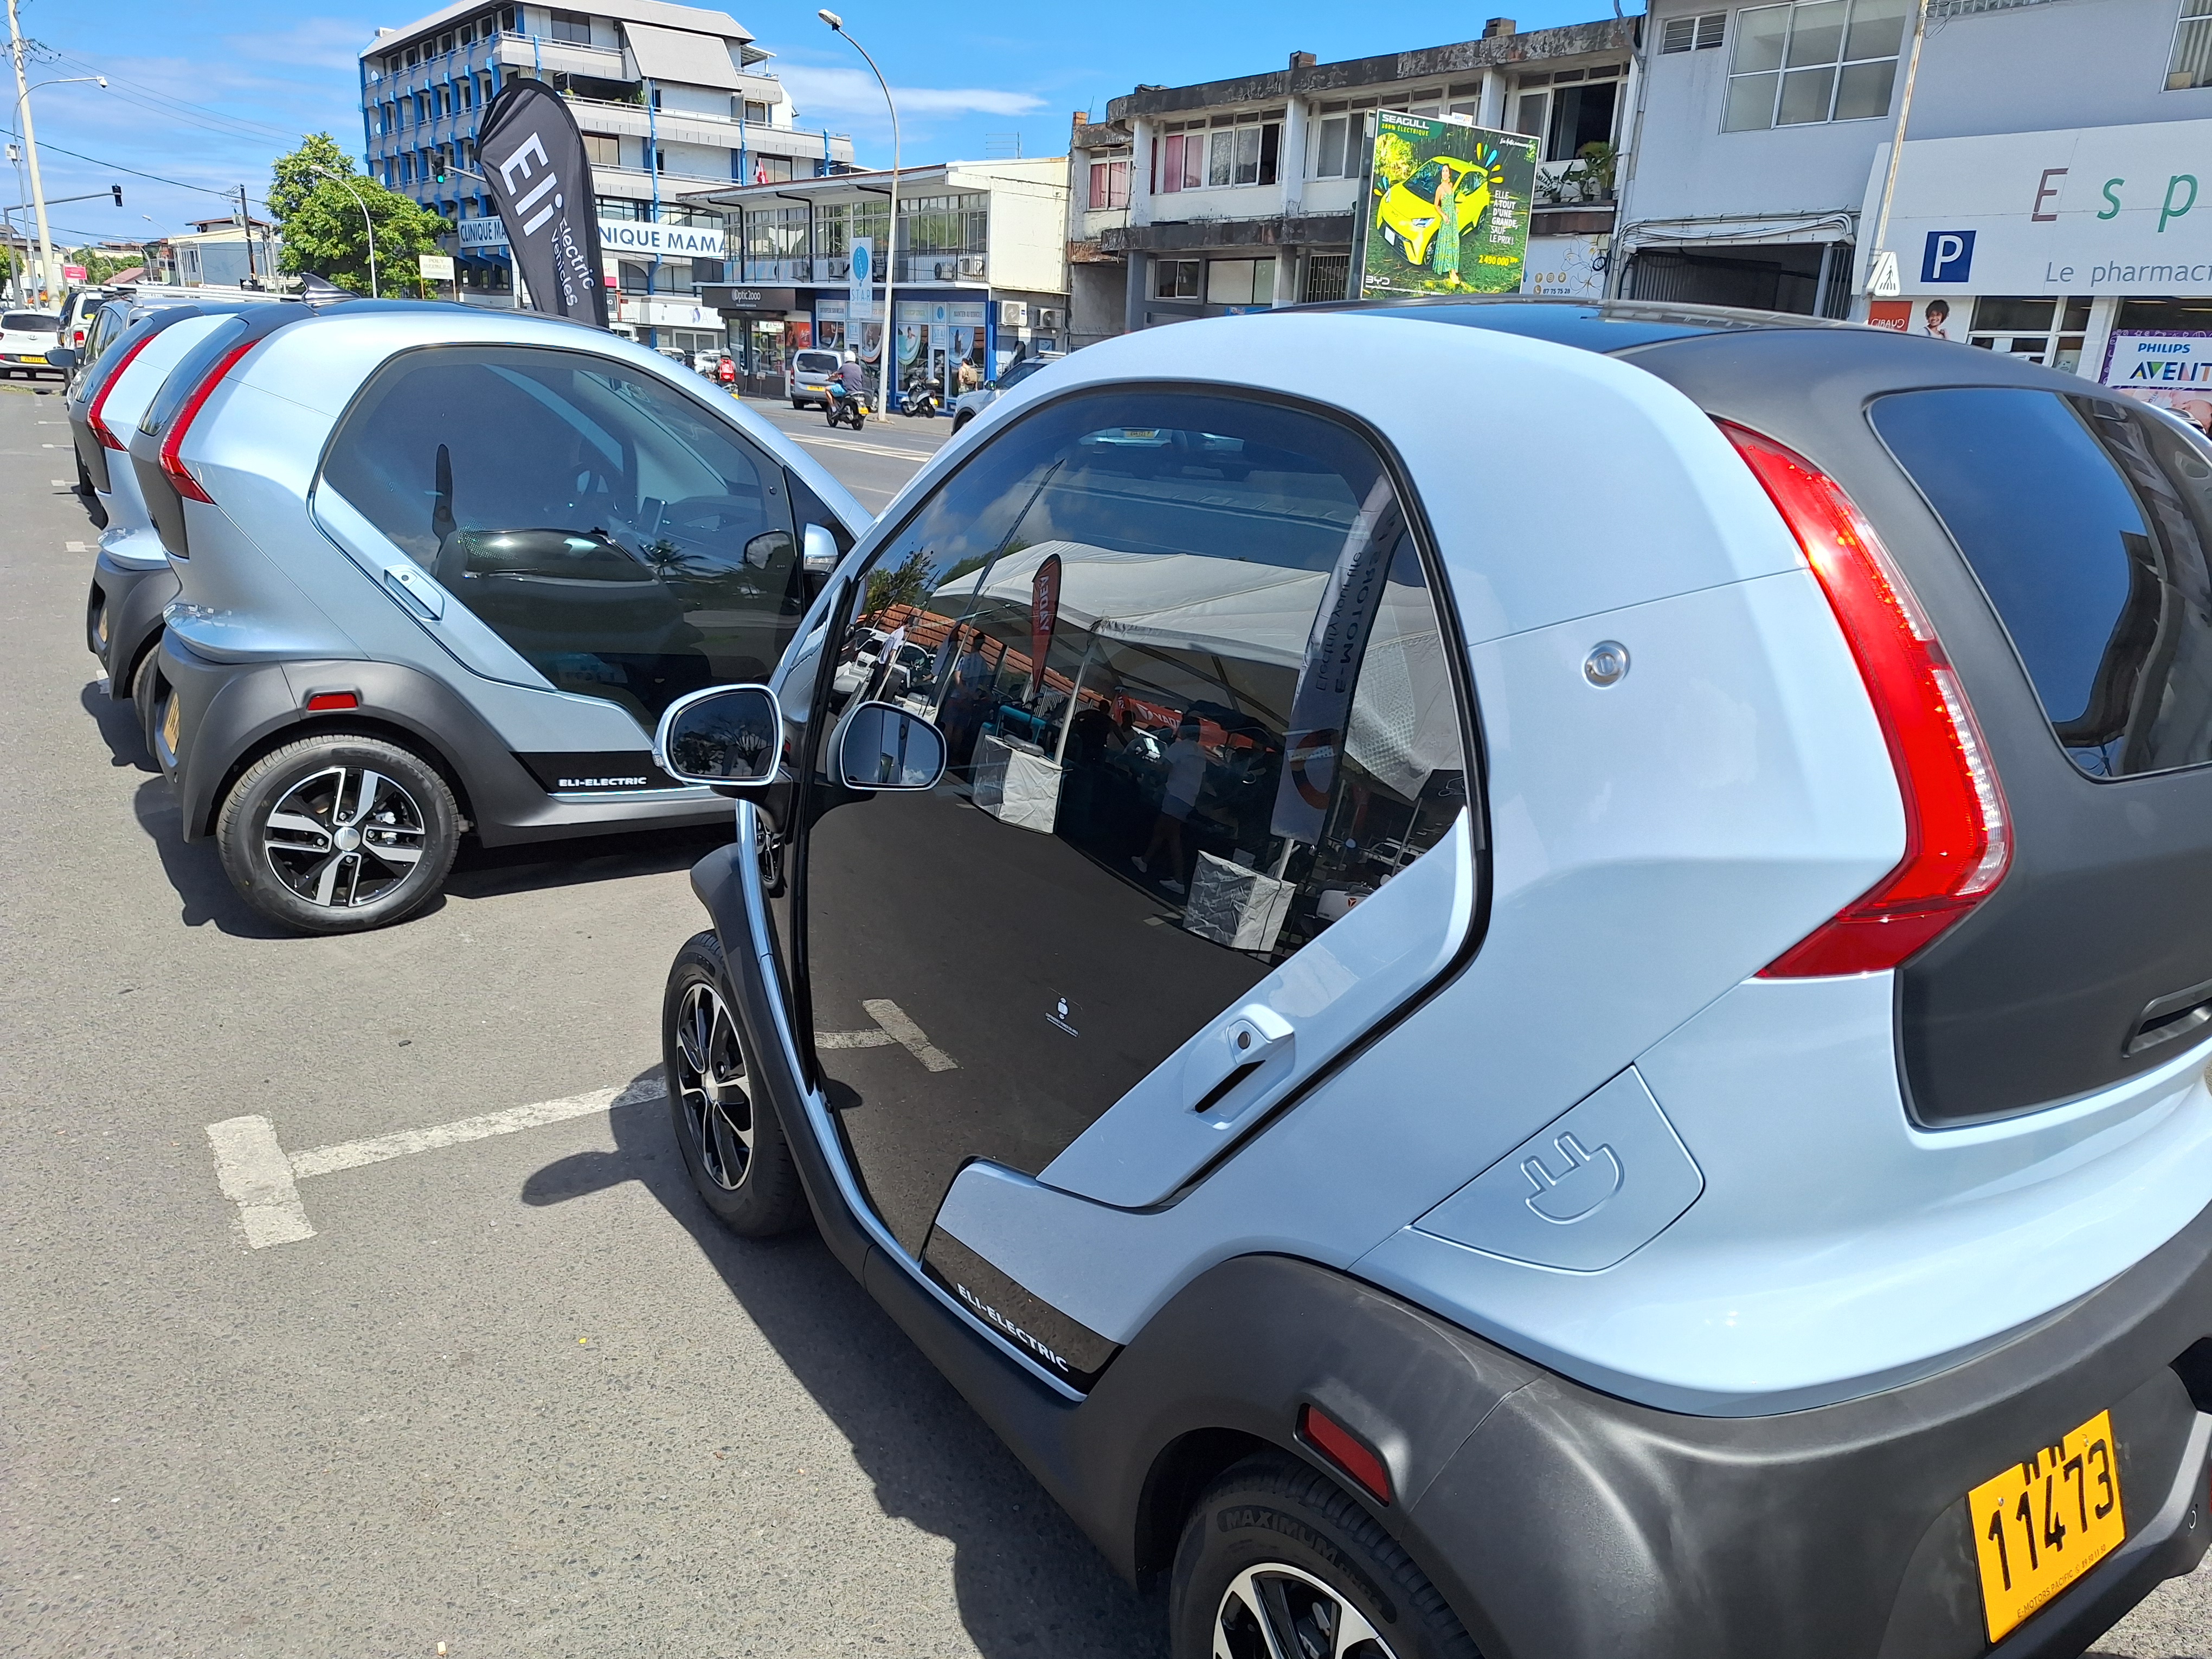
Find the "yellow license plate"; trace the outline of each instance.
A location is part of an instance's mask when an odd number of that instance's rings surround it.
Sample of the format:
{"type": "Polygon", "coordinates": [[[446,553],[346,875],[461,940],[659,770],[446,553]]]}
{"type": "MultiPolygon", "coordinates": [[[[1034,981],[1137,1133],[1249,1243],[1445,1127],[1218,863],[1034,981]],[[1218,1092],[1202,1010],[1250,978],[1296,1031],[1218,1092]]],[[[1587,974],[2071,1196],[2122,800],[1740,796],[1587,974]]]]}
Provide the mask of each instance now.
{"type": "Polygon", "coordinates": [[[2072,1583],[2123,1541],[2126,1534],[2116,1449],[2107,1411],[1972,1490],[1968,1495],[1989,1637],[1996,1643],[2072,1583]]]}

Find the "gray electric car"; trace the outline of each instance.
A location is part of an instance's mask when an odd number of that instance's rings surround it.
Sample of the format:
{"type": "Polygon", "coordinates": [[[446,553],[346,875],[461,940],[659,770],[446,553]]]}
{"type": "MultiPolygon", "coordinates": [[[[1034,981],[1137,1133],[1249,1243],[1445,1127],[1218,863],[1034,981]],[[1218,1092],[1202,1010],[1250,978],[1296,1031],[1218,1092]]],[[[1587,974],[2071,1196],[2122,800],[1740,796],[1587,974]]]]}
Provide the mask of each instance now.
{"type": "Polygon", "coordinates": [[[845,491],[775,430],[653,351],[560,320],[449,306],[356,301],[323,310],[271,307],[221,319],[168,374],[129,438],[131,466],[178,583],[157,651],[134,682],[155,757],[179,793],[186,838],[213,837],[237,890],[266,916],[301,931],[351,931],[401,919],[438,892],[464,832],[486,843],[697,823],[726,812],[708,790],[677,782],[652,762],[650,732],[665,706],[702,686],[764,675],[781,658],[817,586],[869,518],[845,491]]]}
{"type": "Polygon", "coordinates": [[[2212,1363],[2212,449],[2154,413],[2079,379],[1961,347],[1802,318],[1519,301],[1328,307],[1197,323],[1094,345],[998,402],[927,465],[838,568],[769,682],[689,698],[663,721],[665,764],[738,796],[736,836],[693,874],[714,925],[681,951],[665,992],[664,1045],[672,1126],[704,1201],[744,1234],[816,1221],[833,1249],[1127,1574],[1165,1583],[1176,1659],[1963,1659],[2070,1655],[2206,1547],[2212,1363]],[[1445,395],[1418,405],[1346,364],[1418,360],[1445,395]],[[892,638],[932,654],[918,690],[879,672],[892,638]],[[1604,457],[1562,497],[1561,456],[1604,457]]]}
{"type": "Polygon", "coordinates": [[[118,700],[131,698],[137,677],[150,670],[165,609],[179,590],[166,550],[150,519],[127,452],[129,435],[172,370],[227,317],[250,308],[243,304],[202,304],[165,298],[151,301],[115,300],[100,308],[88,346],[99,355],[78,368],[65,403],[81,478],[102,529],[87,601],[87,642],[108,677],[108,694],[118,700]]]}

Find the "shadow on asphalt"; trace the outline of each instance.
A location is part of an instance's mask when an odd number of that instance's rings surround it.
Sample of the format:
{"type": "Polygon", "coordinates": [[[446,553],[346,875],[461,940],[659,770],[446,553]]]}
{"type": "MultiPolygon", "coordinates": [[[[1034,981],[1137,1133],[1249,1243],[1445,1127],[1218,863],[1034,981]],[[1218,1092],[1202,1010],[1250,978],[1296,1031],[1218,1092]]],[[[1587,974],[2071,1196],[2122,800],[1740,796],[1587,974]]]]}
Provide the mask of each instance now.
{"type": "MultiPolygon", "coordinates": [[[[758,1329],[848,1440],[885,1515],[910,1522],[952,1545],[955,1593],[965,1632],[985,1659],[1164,1659],[1164,1599],[1137,1594],[1114,1573],[1095,1548],[810,1231],[774,1242],[745,1241],[725,1231],[695,1194],[665,1103],[657,1098],[611,1113],[616,1151],[573,1154],[536,1171],[521,1188],[524,1202],[540,1207],[637,1180],[684,1226],[758,1329]]],[[[638,1081],[659,1082],[658,1066],[638,1081]]]]}
{"type": "Polygon", "coordinates": [[[153,775],[159,770],[148,750],[135,705],[127,696],[120,699],[110,696],[106,681],[96,678],[88,682],[81,692],[80,703],[93,720],[111,754],[111,764],[118,769],[133,769],[153,775]]]}
{"type": "Polygon", "coordinates": [[[465,839],[446,883],[447,894],[474,901],[522,890],[547,889],[635,876],[687,871],[709,852],[728,842],[732,831],[726,823],[708,826],[528,842],[490,848],[465,839]]]}

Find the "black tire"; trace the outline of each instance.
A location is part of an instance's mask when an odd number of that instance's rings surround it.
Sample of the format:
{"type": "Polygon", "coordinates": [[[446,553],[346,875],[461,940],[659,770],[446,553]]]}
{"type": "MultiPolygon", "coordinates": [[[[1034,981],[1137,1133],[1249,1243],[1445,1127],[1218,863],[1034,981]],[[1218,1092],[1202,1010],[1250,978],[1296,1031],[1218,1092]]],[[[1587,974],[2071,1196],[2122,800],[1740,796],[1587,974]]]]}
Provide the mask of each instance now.
{"type": "Polygon", "coordinates": [[[411,750],[378,738],[331,732],[287,744],[254,762],[231,788],[219,811],[215,836],[226,872],[243,899],[262,915],[298,932],[325,934],[364,931],[393,923],[418,910],[439,892],[458,848],[460,817],[452,793],[436,769],[411,750]],[[270,823],[280,807],[287,822],[270,823]]]}
{"type": "Polygon", "coordinates": [[[155,744],[155,732],[159,716],[163,688],[159,671],[160,638],[158,633],[154,642],[143,652],[131,672],[130,690],[138,725],[140,736],[148,755],[159,763],[159,752],[155,744]]]}
{"type": "Polygon", "coordinates": [[[792,407],[795,410],[803,410],[809,406],[805,400],[795,398],[791,400],[792,407]]]}
{"type": "Polygon", "coordinates": [[[971,410],[959,411],[955,416],[951,432],[956,435],[975,419],[975,412],[971,410]]]}
{"type": "Polygon", "coordinates": [[[680,949],[672,966],[664,997],[662,1024],[665,1079],[672,1130],[697,1194],[720,1222],[742,1237],[765,1238],[795,1231],[809,1220],[808,1206],[794,1161],[775,1107],[751,1088],[742,1036],[731,1010],[732,994],[726,960],[718,936],[711,930],[695,935],[680,949]]]}
{"type": "Polygon", "coordinates": [[[1331,1659],[1480,1659],[1474,1644],[1425,1575],[1365,1509],[1328,1478],[1285,1453],[1271,1449],[1247,1458],[1221,1474],[1202,1495],[1185,1525],[1170,1580],[1169,1614],[1173,1659],[1212,1659],[1221,1650],[1237,1659],[1264,1659],[1269,1647],[1255,1620],[1268,1618],[1283,1653],[1327,1655],[1331,1659]],[[1380,1639],[1378,1646],[1345,1616],[1346,1607],[1380,1639]],[[1224,1638],[1217,1650],[1217,1626],[1224,1638]]]}

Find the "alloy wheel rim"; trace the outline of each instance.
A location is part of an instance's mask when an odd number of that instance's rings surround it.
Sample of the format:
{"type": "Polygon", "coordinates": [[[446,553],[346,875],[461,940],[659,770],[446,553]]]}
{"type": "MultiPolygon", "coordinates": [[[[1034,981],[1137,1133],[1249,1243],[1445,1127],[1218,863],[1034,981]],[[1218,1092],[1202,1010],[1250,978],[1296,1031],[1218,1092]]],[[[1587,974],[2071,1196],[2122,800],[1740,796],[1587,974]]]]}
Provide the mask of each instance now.
{"type": "Polygon", "coordinates": [[[1284,1562],[1266,1562],[1240,1571],[1224,1592],[1214,1620],[1211,1659],[1395,1659],[1395,1653],[1360,1612],[1344,1595],[1310,1573],[1284,1562]]]}
{"type": "Polygon", "coordinates": [[[320,908],[350,908],[374,902],[398,887],[420,862],[428,839],[423,813],[411,794],[392,777],[370,769],[335,765],[313,773],[289,788],[269,812],[261,829],[264,854],[274,873],[295,896],[320,908]]]}
{"type": "Polygon", "coordinates": [[[728,1009],[713,985],[696,983],[688,989],[679,1009],[676,1028],[677,1076],[674,1080],[695,1154],[708,1178],[725,1191],[741,1186],[751,1162],[755,1130],[742,1047],[728,1009]]]}

